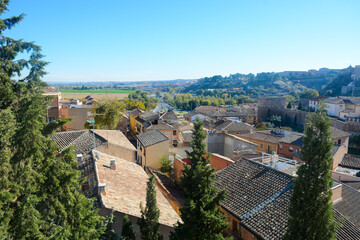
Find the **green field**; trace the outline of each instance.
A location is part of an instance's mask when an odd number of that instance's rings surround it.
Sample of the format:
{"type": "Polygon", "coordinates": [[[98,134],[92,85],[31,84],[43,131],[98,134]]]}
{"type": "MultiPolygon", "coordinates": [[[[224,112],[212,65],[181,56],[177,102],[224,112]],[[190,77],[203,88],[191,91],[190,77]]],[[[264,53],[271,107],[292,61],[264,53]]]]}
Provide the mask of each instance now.
{"type": "Polygon", "coordinates": [[[130,90],[112,89],[108,89],[90,90],[82,90],[66,89],[62,89],[64,90],[60,90],[60,92],[65,93],[119,93],[128,94],[133,93],[137,90],[130,90]]]}

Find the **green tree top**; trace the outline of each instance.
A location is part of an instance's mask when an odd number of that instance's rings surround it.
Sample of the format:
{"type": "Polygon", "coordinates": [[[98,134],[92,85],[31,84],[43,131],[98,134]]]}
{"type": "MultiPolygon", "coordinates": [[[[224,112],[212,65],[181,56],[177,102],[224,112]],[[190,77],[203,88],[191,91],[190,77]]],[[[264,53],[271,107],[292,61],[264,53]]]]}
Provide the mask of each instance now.
{"type": "Polygon", "coordinates": [[[159,227],[159,221],[160,211],[157,206],[156,194],[155,183],[155,177],[151,176],[148,181],[147,185],[146,200],[146,204],[145,209],[140,203],[141,213],[141,218],[137,220],[140,227],[141,237],[143,240],[162,240],[163,236],[160,234],[159,227]]]}
{"type": "Polygon", "coordinates": [[[330,120],[326,115],[324,111],[310,114],[305,125],[305,135],[303,139],[303,147],[301,151],[301,159],[306,163],[298,168],[297,176],[294,180],[293,193],[291,200],[289,209],[290,215],[286,237],[288,239],[335,239],[336,232],[331,200],[332,192],[331,188],[332,184],[331,174],[332,160],[331,150],[333,145],[331,138],[330,125],[330,120]]]}
{"type": "Polygon", "coordinates": [[[318,97],[319,95],[318,91],[313,89],[309,89],[307,90],[306,90],[302,92],[301,93],[300,97],[302,98],[306,98],[311,99],[315,97],[318,97]]]}
{"type": "Polygon", "coordinates": [[[215,178],[214,171],[208,164],[210,161],[210,157],[209,153],[205,158],[206,150],[206,146],[204,142],[206,135],[203,129],[203,124],[199,119],[194,123],[193,139],[190,145],[194,151],[186,153],[191,164],[185,166],[181,180],[181,187],[183,188],[185,197],[185,204],[180,210],[183,223],[178,222],[175,227],[175,232],[171,234],[171,239],[195,239],[224,239],[222,233],[228,226],[225,221],[225,217],[216,206],[220,206],[220,201],[225,198],[225,191],[219,191],[212,185],[215,178]]]}

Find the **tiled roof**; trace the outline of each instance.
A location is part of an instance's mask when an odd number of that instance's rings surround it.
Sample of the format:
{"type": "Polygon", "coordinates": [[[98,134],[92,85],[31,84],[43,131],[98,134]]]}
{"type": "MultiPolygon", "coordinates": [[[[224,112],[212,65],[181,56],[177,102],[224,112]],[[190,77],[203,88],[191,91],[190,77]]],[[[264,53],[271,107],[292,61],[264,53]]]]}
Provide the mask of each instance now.
{"type": "Polygon", "coordinates": [[[303,145],[302,140],[302,139],[304,135],[305,134],[303,134],[292,133],[284,137],[279,141],[285,143],[286,143],[297,146],[301,146],[303,145]]]}
{"type": "MultiPolygon", "coordinates": [[[[241,224],[260,239],[282,239],[286,231],[289,214],[288,209],[292,192],[292,177],[286,174],[249,160],[241,159],[230,166],[216,173],[216,178],[213,184],[221,189],[227,190],[227,198],[220,204],[223,208],[239,219],[241,224]]],[[[356,222],[360,212],[360,204],[352,209],[350,199],[352,198],[356,199],[353,203],[359,202],[354,192],[351,192],[352,196],[345,197],[334,205],[334,216],[339,222],[345,216],[350,216],[350,219],[342,221],[342,225],[337,233],[337,239],[345,240],[346,239],[360,239],[360,231],[357,226],[356,222]],[[348,210],[350,215],[346,212],[346,205],[348,210]]],[[[343,186],[343,195],[348,190],[343,186]]]]}
{"type": "Polygon", "coordinates": [[[144,147],[147,147],[161,142],[169,140],[170,139],[158,130],[156,129],[151,131],[142,133],[137,136],[138,139],[144,147]]]}
{"type": "Polygon", "coordinates": [[[334,139],[338,138],[347,137],[351,135],[347,132],[346,132],[334,127],[331,127],[330,130],[332,134],[332,138],[334,139]]]}
{"type": "Polygon", "coordinates": [[[158,119],[159,119],[159,113],[155,112],[147,111],[149,112],[146,112],[140,115],[141,117],[142,118],[147,121],[152,121],[158,119]]]}
{"type": "Polygon", "coordinates": [[[219,131],[226,131],[230,132],[247,131],[249,132],[253,130],[253,127],[250,125],[246,123],[233,121],[226,121],[219,125],[215,126],[215,129],[219,131]]]}
{"type": "Polygon", "coordinates": [[[176,120],[178,119],[173,109],[170,109],[162,115],[162,119],[167,120],[176,120]]]}
{"type": "Polygon", "coordinates": [[[353,188],[345,184],[342,184],[342,197],[340,201],[334,203],[333,207],[343,215],[347,217],[347,219],[353,223],[357,228],[360,228],[360,192],[353,188]]]}
{"type": "Polygon", "coordinates": [[[160,129],[158,130],[165,129],[173,129],[174,127],[168,124],[161,121],[157,124],[154,124],[148,127],[147,129],[149,130],[160,129]]]}
{"type": "MultiPolygon", "coordinates": [[[[146,204],[146,190],[148,177],[142,167],[134,163],[118,158],[96,151],[94,151],[97,158],[95,162],[96,164],[96,172],[98,176],[98,180],[100,184],[106,183],[105,194],[101,192],[101,200],[104,207],[126,214],[137,217],[141,217],[140,206],[140,202],[144,205],[146,204]],[[116,170],[110,169],[110,159],[115,159],[116,163],[116,170]]],[[[172,227],[180,218],[170,204],[162,194],[160,190],[156,187],[157,195],[156,193],[157,205],[160,211],[160,215],[159,220],[160,224],[166,225],[172,227]]]]}
{"type": "MultiPolygon", "coordinates": [[[[76,154],[88,154],[93,148],[94,150],[94,135],[92,131],[93,130],[82,130],[80,131],[60,132],[56,133],[53,137],[53,139],[60,147],[62,151],[71,145],[74,146],[74,150],[76,154]]],[[[103,137],[102,137],[97,134],[95,134],[95,143],[96,147],[98,147],[107,142],[106,141],[103,137]]]]}
{"type": "Polygon", "coordinates": [[[126,148],[127,149],[136,151],[135,147],[131,143],[127,138],[121,131],[117,130],[95,130],[95,134],[101,137],[110,143],[114,145],[116,145],[122,148],[126,148]]]}
{"type": "Polygon", "coordinates": [[[246,138],[251,139],[267,142],[278,144],[281,139],[282,139],[282,136],[277,136],[279,135],[272,134],[268,131],[254,131],[256,132],[249,133],[237,134],[237,136],[246,138]]]}
{"type": "Polygon", "coordinates": [[[342,160],[339,164],[340,166],[347,167],[355,169],[360,169],[360,156],[355,155],[351,154],[345,154],[345,155],[342,160]]]}

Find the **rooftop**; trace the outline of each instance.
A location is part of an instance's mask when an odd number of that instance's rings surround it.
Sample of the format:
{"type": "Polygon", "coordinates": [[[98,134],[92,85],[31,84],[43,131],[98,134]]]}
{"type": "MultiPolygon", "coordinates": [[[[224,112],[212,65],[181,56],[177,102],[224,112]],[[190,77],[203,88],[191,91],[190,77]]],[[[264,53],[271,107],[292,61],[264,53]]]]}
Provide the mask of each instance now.
{"type": "Polygon", "coordinates": [[[296,133],[292,133],[284,137],[279,141],[285,143],[286,143],[297,146],[302,146],[303,144],[302,139],[304,135],[305,134],[298,133],[300,134],[296,133]]]}
{"type": "Polygon", "coordinates": [[[335,139],[344,137],[348,137],[351,135],[347,132],[346,132],[334,127],[330,127],[330,130],[332,134],[332,138],[335,139]]]}
{"type": "MultiPolygon", "coordinates": [[[[92,130],[81,130],[79,131],[59,132],[55,134],[52,138],[55,142],[56,144],[60,146],[61,150],[62,151],[67,148],[71,146],[74,146],[74,150],[76,154],[88,154],[93,148],[94,150],[94,136],[92,130]]],[[[102,145],[108,141],[96,133],[95,135],[95,143],[96,147],[98,147],[102,145]]]]}
{"type": "Polygon", "coordinates": [[[95,130],[95,134],[101,137],[110,143],[114,145],[117,145],[123,148],[125,148],[136,151],[135,147],[131,144],[131,143],[121,131],[117,130],[95,130]]]}
{"type": "Polygon", "coordinates": [[[176,120],[178,119],[173,109],[170,109],[162,115],[162,119],[167,120],[176,120]]]}
{"type": "Polygon", "coordinates": [[[159,129],[159,130],[164,129],[173,129],[174,127],[168,124],[161,121],[159,121],[158,124],[153,124],[146,129],[150,130],[159,129]]]}
{"type": "Polygon", "coordinates": [[[237,132],[242,131],[246,131],[251,132],[254,128],[249,124],[241,122],[233,121],[226,121],[214,126],[214,128],[219,131],[237,132]]]}
{"type": "Polygon", "coordinates": [[[246,138],[251,139],[267,142],[278,144],[279,142],[283,137],[275,134],[273,134],[269,131],[254,131],[256,132],[248,133],[237,134],[237,136],[246,138]]]}
{"type": "Polygon", "coordinates": [[[156,129],[151,131],[142,133],[137,136],[138,139],[144,147],[147,147],[161,142],[169,140],[170,139],[158,130],[156,129]]]}
{"type": "MultiPolygon", "coordinates": [[[[286,231],[289,216],[288,209],[292,192],[292,177],[286,174],[263,165],[246,159],[241,159],[230,166],[216,173],[216,179],[213,184],[221,189],[227,190],[227,198],[221,204],[222,207],[240,220],[242,225],[256,235],[261,239],[281,239],[284,235],[286,231]]],[[[360,231],[358,228],[358,216],[360,216],[360,206],[352,208],[356,201],[358,202],[356,193],[351,191],[345,186],[343,190],[344,197],[334,205],[334,217],[339,220],[349,215],[349,219],[345,219],[337,234],[337,239],[360,239],[360,231]],[[349,212],[353,208],[353,212],[349,212]]]]}
{"type": "Polygon", "coordinates": [[[339,164],[339,165],[343,167],[347,167],[355,169],[360,169],[360,156],[351,154],[345,154],[342,160],[339,164]]]}
{"type": "MultiPolygon", "coordinates": [[[[134,163],[118,158],[96,151],[94,151],[96,158],[96,170],[98,177],[99,184],[106,184],[105,193],[101,193],[101,199],[103,206],[109,209],[113,209],[122,213],[137,217],[141,217],[140,206],[140,202],[144,205],[146,204],[146,190],[148,177],[142,167],[134,163]],[[110,169],[110,159],[115,159],[116,163],[116,170],[110,169]]],[[[175,211],[156,186],[157,196],[157,203],[160,213],[159,222],[164,225],[173,226],[178,221],[180,221],[180,217],[175,211]]]]}

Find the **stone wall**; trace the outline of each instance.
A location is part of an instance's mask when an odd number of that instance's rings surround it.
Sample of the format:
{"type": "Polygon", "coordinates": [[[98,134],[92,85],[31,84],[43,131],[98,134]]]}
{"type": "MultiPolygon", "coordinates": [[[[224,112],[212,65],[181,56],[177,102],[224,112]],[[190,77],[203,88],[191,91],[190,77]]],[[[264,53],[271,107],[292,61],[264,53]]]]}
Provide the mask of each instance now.
{"type": "Polygon", "coordinates": [[[285,97],[262,97],[258,99],[258,122],[266,122],[270,116],[275,115],[281,116],[283,126],[297,126],[304,129],[305,122],[308,112],[302,111],[295,109],[288,109],[286,105],[287,105],[285,97]]]}

